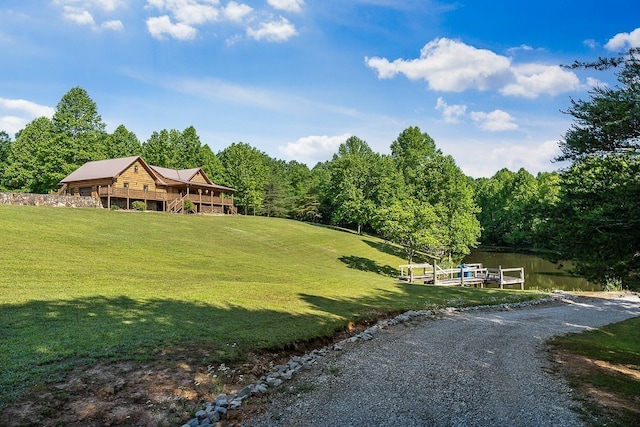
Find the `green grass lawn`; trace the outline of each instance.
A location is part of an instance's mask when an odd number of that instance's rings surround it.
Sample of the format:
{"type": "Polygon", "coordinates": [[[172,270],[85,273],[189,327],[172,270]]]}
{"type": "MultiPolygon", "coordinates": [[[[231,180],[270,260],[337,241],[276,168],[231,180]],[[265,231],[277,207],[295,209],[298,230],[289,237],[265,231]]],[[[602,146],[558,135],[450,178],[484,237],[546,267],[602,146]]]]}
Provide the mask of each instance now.
{"type": "Polygon", "coordinates": [[[558,350],[585,357],[582,368],[578,369],[569,367],[570,382],[586,395],[589,417],[593,425],[625,426],[640,425],[640,318],[633,318],[625,321],[605,326],[596,330],[570,334],[554,338],[550,343],[558,350]]]}
{"type": "Polygon", "coordinates": [[[531,292],[488,289],[443,288],[395,283],[396,266],[405,262],[396,250],[376,238],[359,236],[349,232],[289,220],[240,216],[194,216],[118,211],[11,206],[0,206],[0,407],[21,395],[30,387],[60,380],[71,367],[105,359],[153,360],[162,351],[172,346],[195,346],[206,348],[210,355],[202,364],[240,360],[247,351],[282,348],[289,344],[335,334],[349,322],[402,311],[450,305],[494,304],[541,297],[531,292]]]}

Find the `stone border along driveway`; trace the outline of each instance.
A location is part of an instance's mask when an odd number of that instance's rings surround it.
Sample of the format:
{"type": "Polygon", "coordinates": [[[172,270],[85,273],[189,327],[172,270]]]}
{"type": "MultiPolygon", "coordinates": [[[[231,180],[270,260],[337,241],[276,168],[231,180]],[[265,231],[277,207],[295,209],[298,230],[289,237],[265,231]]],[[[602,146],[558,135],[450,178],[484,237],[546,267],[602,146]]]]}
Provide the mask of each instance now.
{"type": "Polygon", "coordinates": [[[271,402],[265,413],[244,422],[245,426],[422,426],[426,425],[501,426],[582,425],[576,413],[569,408],[579,406],[571,398],[571,390],[562,379],[550,374],[552,366],[544,354],[544,341],[554,335],[592,328],[640,315],[640,300],[636,295],[628,301],[587,299],[561,294],[541,300],[498,305],[408,312],[379,322],[361,333],[305,355],[292,357],[286,365],[275,366],[272,372],[235,394],[221,394],[182,427],[212,426],[225,417],[228,411],[238,410],[244,400],[272,389],[269,398],[271,402]],[[436,322],[425,322],[421,319],[441,319],[436,322]],[[406,328],[389,328],[402,323],[406,328]],[[287,386],[282,384],[296,376],[287,386]]]}

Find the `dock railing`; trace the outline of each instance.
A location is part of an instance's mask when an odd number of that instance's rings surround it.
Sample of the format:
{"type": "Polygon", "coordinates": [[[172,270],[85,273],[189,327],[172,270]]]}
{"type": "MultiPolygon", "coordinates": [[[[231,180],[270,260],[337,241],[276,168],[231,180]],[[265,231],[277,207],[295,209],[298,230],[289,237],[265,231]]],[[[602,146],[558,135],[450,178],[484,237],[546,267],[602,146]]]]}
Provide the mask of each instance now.
{"type": "Polygon", "coordinates": [[[503,268],[500,266],[497,268],[485,268],[481,263],[463,264],[455,268],[443,269],[435,264],[405,264],[399,266],[400,271],[399,280],[411,283],[416,282],[446,286],[475,286],[479,285],[483,288],[485,284],[498,284],[501,290],[506,285],[520,285],[521,289],[524,289],[524,268],[503,268]],[[518,272],[518,276],[504,273],[513,273],[518,272]]]}

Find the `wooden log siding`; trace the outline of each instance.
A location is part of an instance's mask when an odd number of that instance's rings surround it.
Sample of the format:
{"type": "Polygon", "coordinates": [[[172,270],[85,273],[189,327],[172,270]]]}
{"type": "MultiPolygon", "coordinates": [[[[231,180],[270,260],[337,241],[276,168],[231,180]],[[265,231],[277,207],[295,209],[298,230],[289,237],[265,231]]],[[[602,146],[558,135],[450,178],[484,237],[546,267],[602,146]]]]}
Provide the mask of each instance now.
{"type": "Polygon", "coordinates": [[[146,185],[149,191],[157,191],[156,181],[143,166],[139,162],[135,162],[125,170],[117,177],[117,181],[113,186],[117,188],[124,188],[124,184],[128,183],[129,188],[133,190],[143,190],[146,185]]]}

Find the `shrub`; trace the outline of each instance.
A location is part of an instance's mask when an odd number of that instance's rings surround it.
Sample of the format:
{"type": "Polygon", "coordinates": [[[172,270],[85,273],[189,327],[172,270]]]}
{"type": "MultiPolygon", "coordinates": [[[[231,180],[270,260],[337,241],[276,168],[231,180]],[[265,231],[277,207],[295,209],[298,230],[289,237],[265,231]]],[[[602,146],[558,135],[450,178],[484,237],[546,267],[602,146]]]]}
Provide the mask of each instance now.
{"type": "Polygon", "coordinates": [[[111,205],[110,209],[113,211],[115,211],[119,209],[119,207],[118,206],[114,204],[115,205],[111,205]]]}
{"type": "Polygon", "coordinates": [[[146,203],[142,201],[134,201],[132,204],[133,209],[140,211],[145,211],[146,209],[146,203]]]}
{"type": "Polygon", "coordinates": [[[195,211],[195,206],[191,200],[187,199],[184,202],[184,210],[188,213],[194,213],[195,211]]]}

